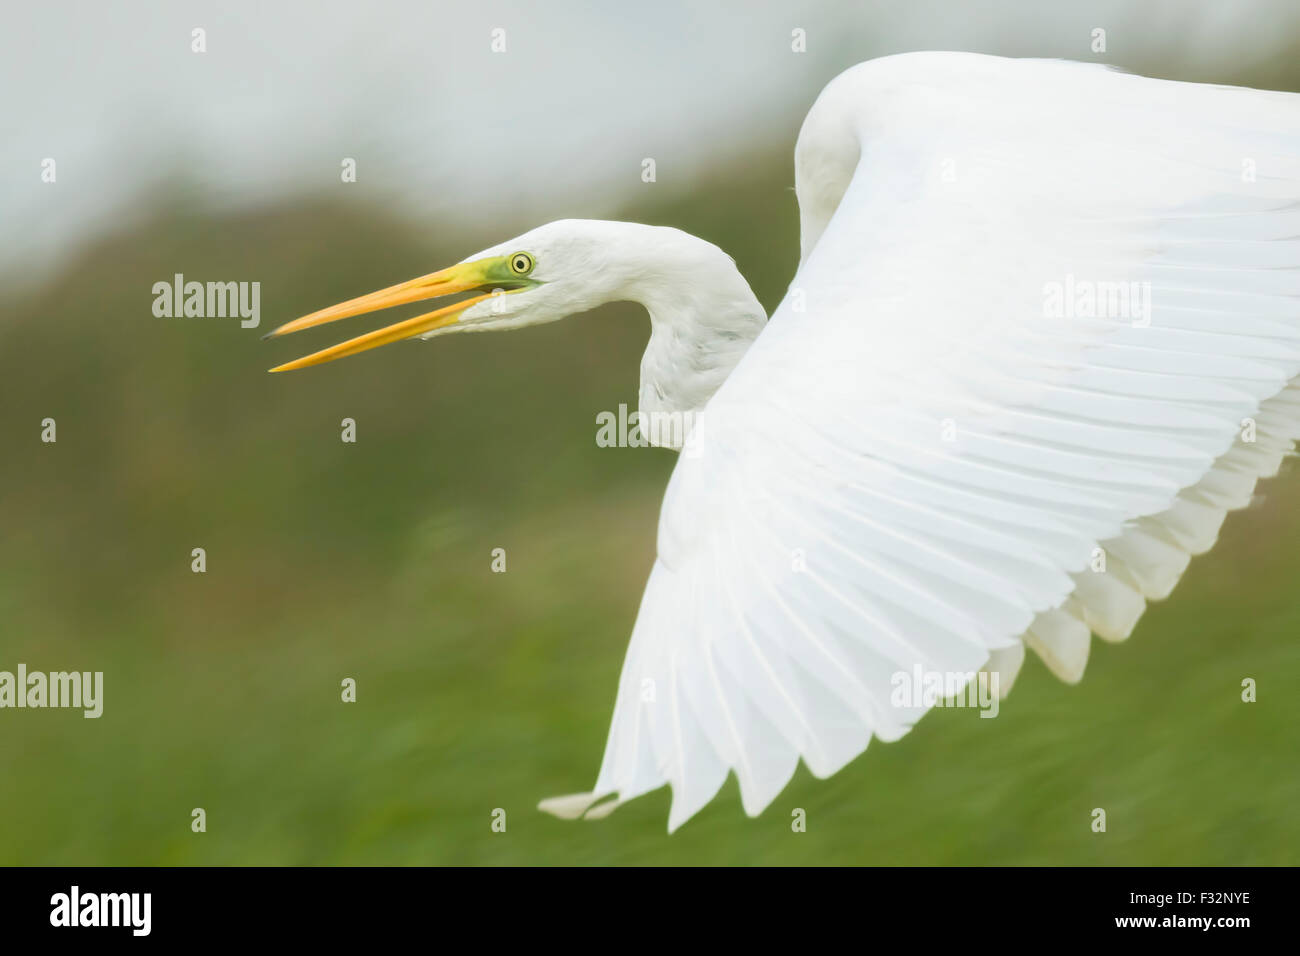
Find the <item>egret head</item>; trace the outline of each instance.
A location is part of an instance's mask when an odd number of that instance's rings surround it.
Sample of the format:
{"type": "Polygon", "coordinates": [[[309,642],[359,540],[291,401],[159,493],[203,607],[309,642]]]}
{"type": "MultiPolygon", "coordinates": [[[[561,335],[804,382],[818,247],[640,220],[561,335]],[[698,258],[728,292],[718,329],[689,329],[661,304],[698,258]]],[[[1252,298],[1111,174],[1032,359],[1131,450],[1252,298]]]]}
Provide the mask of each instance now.
{"type": "Polygon", "coordinates": [[[274,373],[320,364],[407,338],[425,338],[453,332],[509,329],[553,321],[619,297],[619,290],[631,280],[626,264],[637,261],[625,255],[629,229],[651,230],[625,223],[561,219],[480,252],[451,267],[320,310],[287,323],[268,333],[268,338],[391,307],[464,292],[475,293],[442,308],[392,324],[271,369],[274,373]]]}

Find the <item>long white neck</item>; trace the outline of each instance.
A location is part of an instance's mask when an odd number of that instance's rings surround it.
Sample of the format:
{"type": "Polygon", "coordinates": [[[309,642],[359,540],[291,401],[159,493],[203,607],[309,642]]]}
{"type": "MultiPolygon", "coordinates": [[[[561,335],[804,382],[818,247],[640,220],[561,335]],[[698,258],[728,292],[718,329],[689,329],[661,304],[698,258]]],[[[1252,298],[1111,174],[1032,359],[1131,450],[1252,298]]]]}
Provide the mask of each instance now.
{"type": "Polygon", "coordinates": [[[641,226],[637,242],[628,244],[628,261],[615,264],[623,279],[616,297],[642,303],[651,318],[651,336],[641,363],[638,401],[643,433],[654,444],[680,449],[683,431],[676,423],[689,424],[708,402],[764,327],[767,315],[730,258],[715,245],[675,229],[641,226]],[[648,428],[646,423],[656,418],[670,427],[648,428]]]}
{"type": "Polygon", "coordinates": [[[476,259],[526,250],[536,258],[535,287],[517,296],[503,296],[470,308],[450,331],[487,331],[555,321],[615,301],[631,301],[643,305],[651,318],[651,336],[642,360],[638,401],[643,435],[654,444],[681,448],[684,424],[701,412],[766,324],[766,314],[728,254],[711,243],[674,228],[615,221],[570,219],[551,222],[471,258],[476,259]],[[677,425],[654,433],[645,424],[652,418],[675,419],[677,425]]]}

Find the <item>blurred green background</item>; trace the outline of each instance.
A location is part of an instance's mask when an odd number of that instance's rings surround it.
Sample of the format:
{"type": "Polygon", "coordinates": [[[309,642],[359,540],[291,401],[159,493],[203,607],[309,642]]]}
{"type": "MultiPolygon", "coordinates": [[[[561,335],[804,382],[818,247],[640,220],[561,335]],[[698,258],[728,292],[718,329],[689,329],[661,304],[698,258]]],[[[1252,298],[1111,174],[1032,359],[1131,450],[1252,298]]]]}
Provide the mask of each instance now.
{"type": "MultiPolygon", "coordinates": [[[[122,225],[83,245],[45,279],[0,293],[0,669],[103,670],[106,702],[100,720],[58,710],[0,711],[0,864],[1300,864],[1300,699],[1292,690],[1300,668],[1300,479],[1292,461],[1252,508],[1229,517],[1216,551],[1196,561],[1170,600],[1151,608],[1128,644],[1098,644],[1079,687],[1060,685],[1032,655],[996,721],[967,710],[936,710],[899,744],[876,744],[832,780],[816,781],[804,769],[759,819],[744,817],[735,782],[671,839],[665,834],[669,792],[651,793],[598,822],[561,822],[535,810],[539,798],[588,789],[599,765],[624,650],[653,554],[657,508],[675,456],[662,450],[597,448],[595,414],[633,403],[649,321],[627,304],[508,335],[473,335],[397,345],[305,372],[268,376],[266,368],[340,339],[341,325],[275,342],[258,337],[287,318],[438,268],[532,226],[509,208],[487,208],[472,229],[395,217],[357,188],[234,209],[204,198],[202,185],[169,175],[122,225]],[[244,331],[234,319],[155,319],[151,286],[178,271],[195,280],[261,280],[262,328],[244,331]],[[1108,833],[1090,831],[1092,808],[1108,810],[1108,833]],[[43,418],[57,419],[57,444],[39,441],[43,418]],[[1244,677],[1258,680],[1258,703],[1240,702],[1244,677]],[[491,573],[491,549],[507,550],[508,573],[491,573]],[[207,549],[207,573],[190,572],[193,547],[207,549]],[[190,832],[193,807],[207,810],[207,833],[190,832]],[[339,440],[343,417],[357,421],[357,443],[339,440]],[[339,701],[344,677],[358,683],[356,704],[339,701]],[[794,807],[807,810],[807,833],[790,831],[794,807]],[[507,811],[506,833],[491,831],[493,809],[507,811]]],[[[778,303],[798,258],[789,125],[767,131],[768,145],[679,187],[574,202],[563,214],[677,225],[727,248],[768,308],[778,303]]],[[[1231,79],[1295,90],[1300,73],[1269,62],[1231,79]]],[[[349,322],[347,333],[377,325],[374,317],[349,322]]]]}
{"type": "MultiPolygon", "coordinates": [[[[269,376],[264,369],[338,335],[339,329],[268,343],[230,319],[154,319],[148,289],[173,266],[195,277],[261,276],[268,324],[456,260],[491,237],[440,243],[342,203],[317,202],[235,217],[200,209],[164,215],[96,245],[39,293],[7,307],[0,398],[6,452],[0,561],[3,668],[104,670],[105,715],[29,710],[0,712],[0,861],[7,863],[1300,863],[1300,774],[1295,763],[1300,704],[1289,683],[1300,670],[1300,483],[1293,468],[1265,486],[1264,503],[1230,517],[1218,549],[1195,563],[1169,602],[1153,607],[1127,645],[1097,645],[1083,684],[1065,688],[1031,659],[996,721],[961,710],[934,711],[900,744],[876,745],[832,780],[818,782],[803,771],[759,820],[745,819],[734,784],[675,837],[666,837],[667,790],[630,803],[602,822],[563,823],[533,809],[538,798],[588,788],[597,770],[623,652],[652,555],[658,501],[675,456],[659,449],[597,449],[595,412],[632,402],[648,321],[632,307],[611,307],[549,327],[399,345],[302,373],[269,376]],[[1241,704],[1239,681],[1257,678],[1259,702],[1241,704]],[[808,833],[790,832],[791,807],[808,810],[808,833]],[[190,833],[191,808],[207,809],[208,833],[190,833]],[[1093,835],[1089,813],[1106,807],[1110,831],[1093,835]],[[207,548],[208,572],[191,573],[191,548],[207,548]],[[57,419],[58,443],[40,443],[40,421],[57,419]],[[358,680],[358,702],[340,703],[342,678],[358,680]],[[506,548],[508,572],[490,572],[492,548],[506,548]],[[357,443],[340,442],[342,418],[357,420],[357,443]],[[491,832],[491,811],[507,810],[507,833],[491,832]]],[[[770,307],[793,271],[796,223],[784,157],[759,163],[768,175],[701,185],[708,203],[626,209],[626,216],[687,227],[729,248],[770,307]]]]}

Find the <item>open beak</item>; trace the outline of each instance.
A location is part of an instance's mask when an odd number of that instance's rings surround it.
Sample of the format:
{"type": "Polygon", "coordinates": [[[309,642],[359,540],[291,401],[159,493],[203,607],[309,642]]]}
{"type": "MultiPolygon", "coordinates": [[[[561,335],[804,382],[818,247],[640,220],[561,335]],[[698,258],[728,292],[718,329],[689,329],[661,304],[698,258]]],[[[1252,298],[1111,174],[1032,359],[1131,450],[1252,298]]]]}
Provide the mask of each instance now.
{"type": "MultiPolygon", "coordinates": [[[[502,285],[501,264],[495,257],[464,263],[344,302],[288,322],[267,334],[266,338],[276,337],[342,319],[396,306],[470,290],[502,285]]],[[[490,292],[373,331],[271,369],[275,372],[299,369],[352,355],[393,342],[423,334],[456,323],[466,309],[493,296],[490,292]]]]}

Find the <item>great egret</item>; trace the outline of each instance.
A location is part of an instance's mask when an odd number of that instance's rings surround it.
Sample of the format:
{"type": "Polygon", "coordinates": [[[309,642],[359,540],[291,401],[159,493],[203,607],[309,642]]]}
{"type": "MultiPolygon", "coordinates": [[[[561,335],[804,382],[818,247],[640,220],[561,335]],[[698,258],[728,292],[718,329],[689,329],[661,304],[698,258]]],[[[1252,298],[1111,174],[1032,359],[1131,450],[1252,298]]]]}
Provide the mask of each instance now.
{"type": "Polygon", "coordinates": [[[835,773],[876,738],[899,739],[934,701],[897,699],[898,674],[998,674],[1005,694],[1029,646],[1067,683],[1081,679],[1092,636],[1124,641],[1149,601],[1167,596],[1193,556],[1212,547],[1226,512],[1248,504],[1258,479],[1276,474],[1300,429],[1300,95],[1154,80],[1088,64],[923,52],[865,62],[840,75],[820,94],[798,134],[794,170],[801,217],[801,262],[789,291],[769,322],[731,259],[715,246],[673,229],[614,222],[555,221],[444,270],[304,317],[275,330],[278,335],[380,308],[470,289],[485,293],[278,367],[296,369],[410,337],[525,327],[622,299],[643,303],[652,322],[638,393],[641,413],[700,413],[663,500],[657,551],[623,669],[605,756],[592,792],[542,802],[560,816],[603,816],[621,802],[671,783],[670,833],[699,810],[734,770],[747,814],[759,814],[787,784],[800,757],[817,777],[835,773]]]}

